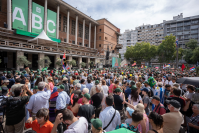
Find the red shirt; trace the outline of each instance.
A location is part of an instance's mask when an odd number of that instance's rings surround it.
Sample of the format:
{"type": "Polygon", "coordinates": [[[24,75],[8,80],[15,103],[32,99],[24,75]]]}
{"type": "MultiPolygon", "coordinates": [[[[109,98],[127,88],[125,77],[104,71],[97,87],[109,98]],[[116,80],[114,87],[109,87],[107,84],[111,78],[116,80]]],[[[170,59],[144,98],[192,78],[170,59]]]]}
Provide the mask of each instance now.
{"type": "MultiPolygon", "coordinates": [[[[78,105],[79,104],[85,105],[84,104],[82,100],[82,99],[81,97],[78,101],[78,105]]],[[[91,100],[89,102],[91,105],[91,100]]]]}
{"type": "Polygon", "coordinates": [[[25,123],[25,126],[28,130],[28,128],[32,128],[32,130],[36,131],[38,133],[51,133],[51,131],[53,127],[53,124],[48,120],[41,128],[37,121],[37,119],[33,121],[32,124],[28,123],[25,123]]]}
{"type": "Polygon", "coordinates": [[[155,106],[155,107],[153,111],[153,112],[157,112],[158,114],[162,115],[166,113],[166,111],[163,104],[161,102],[159,105],[155,106]],[[161,106],[162,106],[162,107],[161,108],[161,106]]]}

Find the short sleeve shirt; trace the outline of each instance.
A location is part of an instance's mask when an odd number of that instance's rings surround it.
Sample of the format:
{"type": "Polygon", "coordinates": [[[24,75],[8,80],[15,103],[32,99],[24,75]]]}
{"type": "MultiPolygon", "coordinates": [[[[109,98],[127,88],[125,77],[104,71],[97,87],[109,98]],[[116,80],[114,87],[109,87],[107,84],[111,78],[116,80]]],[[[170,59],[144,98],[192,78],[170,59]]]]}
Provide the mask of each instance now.
{"type": "Polygon", "coordinates": [[[131,102],[132,105],[133,103],[133,106],[137,105],[139,102],[140,101],[143,99],[141,97],[140,94],[138,98],[137,101],[133,101],[133,99],[131,99],[131,95],[129,95],[128,100],[132,101],[131,102]]]}
{"type": "Polygon", "coordinates": [[[143,99],[143,104],[147,104],[147,108],[146,106],[145,111],[148,115],[150,111],[149,108],[150,101],[148,96],[144,96],[143,99]]]}

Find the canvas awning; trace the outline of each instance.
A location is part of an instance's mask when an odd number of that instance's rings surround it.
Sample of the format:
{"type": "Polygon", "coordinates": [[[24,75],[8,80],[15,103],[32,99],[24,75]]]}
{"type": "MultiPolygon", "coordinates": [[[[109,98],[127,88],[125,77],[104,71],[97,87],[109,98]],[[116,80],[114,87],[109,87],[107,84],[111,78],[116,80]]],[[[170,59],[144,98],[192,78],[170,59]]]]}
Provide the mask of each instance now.
{"type": "Polygon", "coordinates": [[[44,31],[44,29],[38,36],[30,40],[27,41],[30,42],[40,44],[53,44],[57,45],[57,42],[52,41],[46,34],[44,31]]]}

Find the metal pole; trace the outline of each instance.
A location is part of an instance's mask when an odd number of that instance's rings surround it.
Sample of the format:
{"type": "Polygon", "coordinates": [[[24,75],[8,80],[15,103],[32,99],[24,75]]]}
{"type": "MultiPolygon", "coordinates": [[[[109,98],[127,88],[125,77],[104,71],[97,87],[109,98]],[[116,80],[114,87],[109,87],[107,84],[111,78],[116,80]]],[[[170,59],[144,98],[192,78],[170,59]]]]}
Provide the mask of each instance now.
{"type": "Polygon", "coordinates": [[[176,68],[178,68],[178,47],[177,45],[177,49],[176,58],[176,68]]]}

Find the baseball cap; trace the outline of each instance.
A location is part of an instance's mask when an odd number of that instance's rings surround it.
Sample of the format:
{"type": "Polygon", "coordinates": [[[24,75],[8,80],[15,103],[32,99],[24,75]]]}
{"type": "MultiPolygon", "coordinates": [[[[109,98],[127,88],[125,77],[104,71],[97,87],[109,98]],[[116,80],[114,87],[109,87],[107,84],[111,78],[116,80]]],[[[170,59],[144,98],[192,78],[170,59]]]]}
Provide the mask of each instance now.
{"type": "Polygon", "coordinates": [[[91,122],[92,124],[95,129],[100,130],[102,127],[102,121],[98,118],[94,119],[91,119],[91,122]]]}
{"type": "Polygon", "coordinates": [[[135,89],[138,88],[134,85],[132,85],[131,89],[135,89]]]}
{"type": "Polygon", "coordinates": [[[38,89],[38,86],[33,87],[35,88],[31,88],[34,89],[38,89]]]}
{"type": "Polygon", "coordinates": [[[121,92],[123,91],[119,88],[117,88],[116,87],[115,92],[121,92]]]}
{"type": "Polygon", "coordinates": [[[84,97],[88,99],[89,101],[91,97],[90,98],[90,94],[86,93],[85,95],[84,93],[84,97]]]}
{"type": "Polygon", "coordinates": [[[144,88],[140,91],[144,91],[148,93],[149,91],[146,87],[144,88]]]}
{"type": "Polygon", "coordinates": [[[134,111],[134,109],[127,107],[126,109],[130,116],[132,116],[132,114],[134,111]]]}
{"type": "Polygon", "coordinates": [[[144,81],[146,82],[143,82],[144,85],[145,83],[148,84],[150,83],[148,81],[144,81]]]}
{"type": "Polygon", "coordinates": [[[98,85],[99,84],[99,80],[96,80],[95,83],[95,85],[98,85]]]}
{"type": "Polygon", "coordinates": [[[5,83],[9,82],[9,80],[3,80],[3,83],[5,83]]]}
{"type": "Polygon", "coordinates": [[[63,86],[65,85],[61,85],[57,88],[62,89],[66,88],[63,86]]]}
{"type": "Polygon", "coordinates": [[[166,100],[166,103],[171,105],[176,108],[180,108],[181,106],[181,104],[176,100],[172,100],[174,99],[170,100],[166,100]]]}
{"type": "Polygon", "coordinates": [[[158,96],[154,96],[150,98],[150,102],[151,101],[154,99],[158,101],[160,101],[160,98],[158,96]]]}

